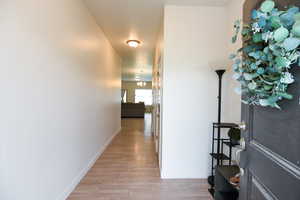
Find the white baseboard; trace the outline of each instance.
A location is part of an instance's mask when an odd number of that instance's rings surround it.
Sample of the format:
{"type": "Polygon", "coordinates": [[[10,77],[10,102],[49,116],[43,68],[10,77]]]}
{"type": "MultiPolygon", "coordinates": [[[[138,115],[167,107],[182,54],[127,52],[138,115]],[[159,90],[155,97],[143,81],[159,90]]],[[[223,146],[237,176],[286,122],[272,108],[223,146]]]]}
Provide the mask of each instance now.
{"type": "Polygon", "coordinates": [[[192,173],[194,174],[183,173],[178,171],[166,173],[166,171],[163,171],[161,168],[160,175],[161,179],[201,179],[199,180],[203,179],[207,179],[208,175],[209,177],[208,173],[204,175],[202,174],[192,173]]]}
{"type": "Polygon", "coordinates": [[[79,174],[75,177],[71,183],[57,199],[58,200],[66,200],[71,193],[73,192],[76,187],[91,168],[99,158],[113,139],[121,130],[121,128],[119,128],[119,130],[114,133],[105,143],[101,149],[96,153],[88,163],[87,166],[82,169],[79,174]]]}

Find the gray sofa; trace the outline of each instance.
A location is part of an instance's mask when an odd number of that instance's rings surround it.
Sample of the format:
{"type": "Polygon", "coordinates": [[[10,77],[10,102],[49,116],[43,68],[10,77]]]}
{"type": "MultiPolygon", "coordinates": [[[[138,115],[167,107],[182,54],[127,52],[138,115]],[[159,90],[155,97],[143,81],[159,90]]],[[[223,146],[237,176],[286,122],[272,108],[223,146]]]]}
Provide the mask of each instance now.
{"type": "Polygon", "coordinates": [[[124,118],[144,118],[145,110],[145,104],[143,103],[122,103],[121,108],[121,117],[124,118]]]}

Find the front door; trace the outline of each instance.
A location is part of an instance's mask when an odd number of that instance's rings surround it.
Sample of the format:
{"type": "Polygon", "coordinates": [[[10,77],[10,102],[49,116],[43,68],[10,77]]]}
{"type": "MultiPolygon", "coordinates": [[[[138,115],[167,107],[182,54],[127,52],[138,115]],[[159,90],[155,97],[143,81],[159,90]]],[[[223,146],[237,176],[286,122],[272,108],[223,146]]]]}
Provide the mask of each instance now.
{"type": "MultiPolygon", "coordinates": [[[[240,200],[300,200],[300,103],[300,67],[295,66],[292,71],[295,76],[296,82],[290,86],[289,93],[294,94],[294,100],[290,101],[283,101],[281,105],[281,110],[256,106],[252,106],[242,105],[242,119],[246,125],[246,129],[243,133],[243,136],[246,141],[246,149],[241,155],[241,167],[245,173],[241,178],[241,183],[240,200]]],[[[249,22],[250,18],[250,14],[252,10],[258,7],[263,0],[246,0],[244,7],[244,21],[249,22]]],[[[300,0],[279,0],[275,2],[281,6],[290,5],[295,5],[300,6],[300,0]]]]}

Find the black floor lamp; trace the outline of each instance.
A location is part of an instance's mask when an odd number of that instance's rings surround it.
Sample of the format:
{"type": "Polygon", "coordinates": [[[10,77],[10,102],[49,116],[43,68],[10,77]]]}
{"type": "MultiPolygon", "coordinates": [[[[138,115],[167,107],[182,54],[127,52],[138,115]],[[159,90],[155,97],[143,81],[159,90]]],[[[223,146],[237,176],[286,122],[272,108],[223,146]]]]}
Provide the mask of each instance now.
{"type": "MultiPolygon", "coordinates": [[[[213,68],[216,73],[218,76],[218,111],[217,130],[217,139],[216,137],[217,143],[217,167],[220,163],[220,158],[219,160],[220,150],[220,145],[221,129],[219,125],[221,122],[222,100],[222,78],[226,70],[225,69],[217,68],[213,68]]],[[[214,176],[213,171],[211,175],[211,176],[208,177],[208,182],[211,186],[211,188],[209,190],[210,192],[213,191],[214,183],[214,176]]],[[[215,141],[214,134],[214,130],[213,133],[213,138],[212,142],[214,143],[215,141]]],[[[212,143],[212,155],[214,151],[214,146],[212,143]]],[[[213,166],[213,159],[215,158],[212,158],[212,164],[213,166]]],[[[214,167],[212,166],[212,171],[213,169],[214,167]]],[[[215,128],[214,126],[213,129],[215,128]]]]}
{"type": "MultiPolygon", "coordinates": [[[[221,69],[214,71],[217,73],[219,81],[218,90],[218,121],[217,121],[219,125],[221,123],[221,118],[222,102],[222,80],[223,74],[224,74],[226,70],[222,69],[221,69]]],[[[221,131],[220,126],[218,126],[217,133],[217,135],[218,139],[220,139],[220,137],[221,131]]],[[[220,151],[220,140],[219,140],[218,141],[217,148],[217,152],[219,155],[220,151]]],[[[218,166],[220,161],[218,158],[217,160],[217,164],[218,166]]]]}

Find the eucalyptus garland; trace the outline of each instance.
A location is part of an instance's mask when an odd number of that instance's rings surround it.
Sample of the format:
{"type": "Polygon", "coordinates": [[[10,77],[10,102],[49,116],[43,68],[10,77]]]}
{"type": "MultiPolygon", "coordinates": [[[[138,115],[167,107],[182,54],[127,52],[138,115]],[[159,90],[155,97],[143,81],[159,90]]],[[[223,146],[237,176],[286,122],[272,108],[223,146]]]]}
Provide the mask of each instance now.
{"type": "Polygon", "coordinates": [[[233,54],[229,57],[234,61],[233,68],[235,73],[234,78],[241,83],[240,93],[244,96],[243,103],[255,105],[275,107],[280,109],[279,102],[284,99],[293,99],[293,95],[287,92],[288,86],[295,82],[294,77],[290,71],[293,66],[300,65],[300,11],[299,7],[292,6],[283,10],[279,10],[276,6],[274,0],[266,0],[261,5],[259,9],[252,11],[251,22],[248,24],[244,24],[241,28],[241,20],[235,21],[235,29],[236,33],[232,39],[232,43],[236,43],[240,31],[244,42],[243,48],[239,49],[236,54],[233,54]]]}

